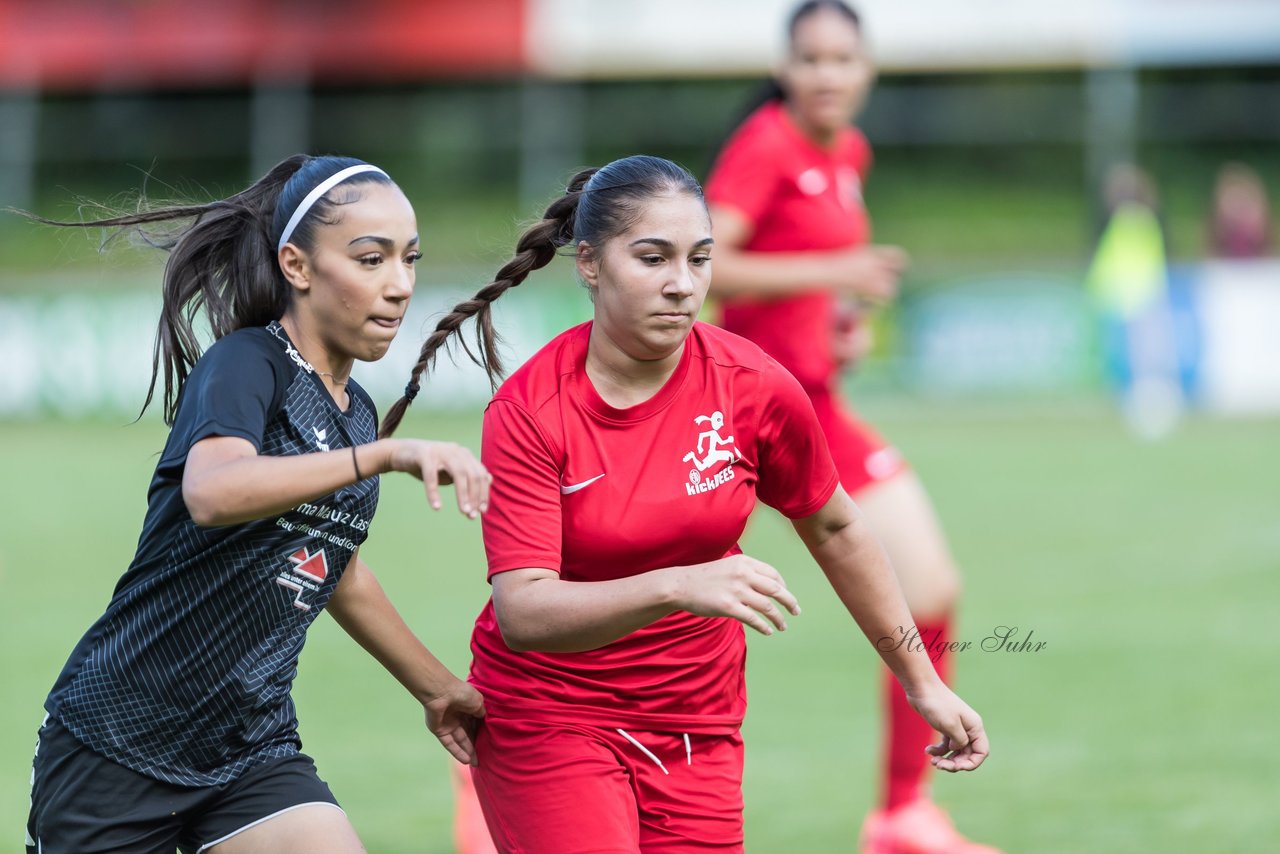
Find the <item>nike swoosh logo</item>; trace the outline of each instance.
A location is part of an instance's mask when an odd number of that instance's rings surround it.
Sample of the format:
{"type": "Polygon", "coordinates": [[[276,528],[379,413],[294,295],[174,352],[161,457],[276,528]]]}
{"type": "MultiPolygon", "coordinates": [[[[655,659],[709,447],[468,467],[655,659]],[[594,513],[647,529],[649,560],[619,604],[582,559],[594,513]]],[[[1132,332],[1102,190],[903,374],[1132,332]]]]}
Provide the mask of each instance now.
{"type": "Polygon", "coordinates": [[[581,490],[602,478],[606,475],[602,473],[590,479],[576,484],[568,485],[561,484],[560,489],[561,493],[566,495],[581,490]]]}

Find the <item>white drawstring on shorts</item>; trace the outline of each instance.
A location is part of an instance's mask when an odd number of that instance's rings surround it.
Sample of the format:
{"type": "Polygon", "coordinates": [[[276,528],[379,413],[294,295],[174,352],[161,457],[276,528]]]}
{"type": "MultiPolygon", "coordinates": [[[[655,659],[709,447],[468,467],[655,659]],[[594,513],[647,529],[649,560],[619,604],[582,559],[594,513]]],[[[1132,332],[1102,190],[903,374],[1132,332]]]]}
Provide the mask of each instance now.
{"type": "MultiPolygon", "coordinates": [[[[626,731],[620,728],[616,728],[616,731],[636,747],[647,757],[657,765],[664,775],[669,775],[669,771],[657,756],[626,731]]],[[[692,760],[691,743],[687,732],[683,737],[686,750],[687,764],[692,765],[692,760]]]]}
{"type": "Polygon", "coordinates": [[[660,768],[664,775],[669,775],[669,772],[659,758],[636,739],[624,730],[616,727],[616,731],[634,745],[660,768]]]}

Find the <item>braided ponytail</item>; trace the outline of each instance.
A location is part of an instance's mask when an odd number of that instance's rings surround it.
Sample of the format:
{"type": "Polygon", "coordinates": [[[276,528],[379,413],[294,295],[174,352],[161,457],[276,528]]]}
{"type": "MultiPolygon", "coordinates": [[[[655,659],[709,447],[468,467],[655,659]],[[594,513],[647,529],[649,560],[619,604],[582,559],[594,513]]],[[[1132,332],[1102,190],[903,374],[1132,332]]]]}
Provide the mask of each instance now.
{"type": "Polygon", "coordinates": [[[570,181],[565,194],[550,204],[539,221],[523,233],[517,242],[515,254],[497,273],[493,281],[482,288],[471,298],[456,305],[451,312],[441,319],[423,345],[403,395],[387,412],[380,427],[379,438],[389,438],[398,427],[406,410],[420,390],[420,379],[434,364],[438,350],[457,334],[468,357],[486,371],[492,385],[502,376],[503,368],[498,348],[499,336],[492,325],[491,304],[509,289],[522,283],[530,273],[549,264],[559,249],[574,242],[576,211],[585,185],[598,170],[593,168],[578,172],[570,181]],[[476,350],[472,350],[460,331],[463,324],[473,316],[476,321],[476,350]]]}
{"type": "Polygon", "coordinates": [[[485,369],[494,387],[503,373],[491,316],[491,304],[507,290],[522,283],[531,272],[549,264],[558,249],[573,244],[601,247],[614,236],[625,232],[640,216],[648,200],[664,193],[685,192],[702,202],[702,191],[695,178],[679,164],[652,156],[636,155],[616,160],[600,168],[581,171],[572,178],[565,193],[547,208],[542,219],[519,238],[514,257],[498,271],[496,279],[442,318],[424,344],[403,395],[390,409],[381,424],[380,437],[391,437],[420,387],[420,377],[433,366],[437,352],[452,336],[458,335],[469,358],[485,369]],[[460,328],[471,317],[476,317],[476,348],[474,352],[461,335],[460,328]]]}

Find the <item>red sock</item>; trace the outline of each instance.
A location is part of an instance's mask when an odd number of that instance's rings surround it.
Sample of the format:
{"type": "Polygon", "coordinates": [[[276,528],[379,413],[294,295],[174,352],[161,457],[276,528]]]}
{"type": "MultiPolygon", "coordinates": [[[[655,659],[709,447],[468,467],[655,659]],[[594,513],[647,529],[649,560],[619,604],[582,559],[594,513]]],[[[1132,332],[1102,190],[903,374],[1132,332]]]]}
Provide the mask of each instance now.
{"type": "MultiPolygon", "coordinates": [[[[937,741],[938,736],[910,705],[902,688],[888,670],[884,669],[885,684],[886,734],[883,792],[885,810],[891,810],[921,796],[927,771],[931,768],[925,747],[937,741]]],[[[920,641],[930,653],[938,673],[945,681],[949,680],[951,653],[947,652],[938,657],[938,650],[951,641],[949,616],[932,620],[918,620],[916,626],[920,634],[920,641]]]]}

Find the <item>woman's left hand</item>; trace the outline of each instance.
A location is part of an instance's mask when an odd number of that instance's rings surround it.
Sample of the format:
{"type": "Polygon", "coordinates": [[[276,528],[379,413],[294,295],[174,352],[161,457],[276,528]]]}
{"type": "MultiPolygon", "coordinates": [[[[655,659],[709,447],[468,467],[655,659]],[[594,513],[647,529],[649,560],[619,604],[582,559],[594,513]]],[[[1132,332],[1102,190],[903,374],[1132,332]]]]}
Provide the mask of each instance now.
{"type": "Polygon", "coordinates": [[[427,726],[449,753],[460,762],[473,766],[478,764],[473,738],[479,721],[486,715],[482,695],[467,682],[455,679],[446,690],[424,704],[427,726]]]}
{"type": "Polygon", "coordinates": [[[951,772],[976,770],[989,755],[989,744],[981,717],[939,679],[934,685],[917,694],[907,691],[908,699],[919,714],[942,735],[941,741],[926,748],[931,757],[931,763],[941,770],[951,772]]]}
{"type": "Polygon", "coordinates": [[[451,484],[455,485],[458,508],[471,519],[487,510],[492,479],[483,465],[468,448],[453,443],[411,439],[387,439],[390,447],[388,466],[390,470],[409,473],[423,482],[430,507],[437,510],[441,507],[439,486],[451,484]]]}

